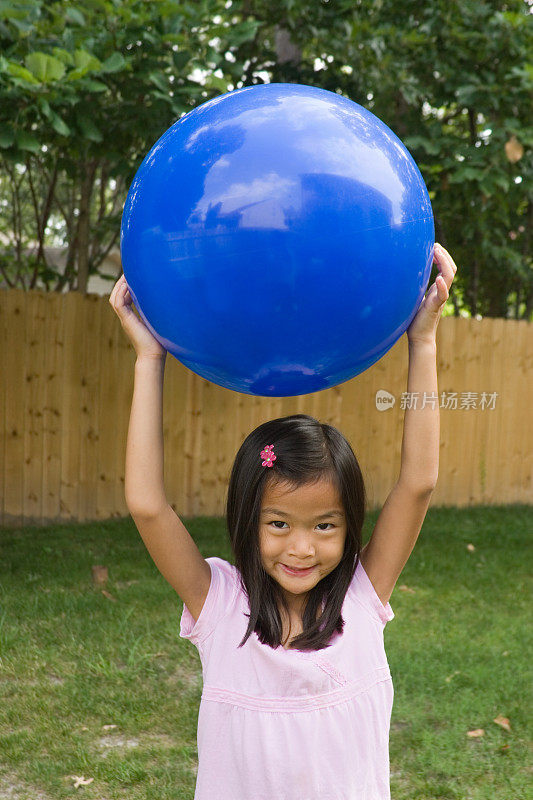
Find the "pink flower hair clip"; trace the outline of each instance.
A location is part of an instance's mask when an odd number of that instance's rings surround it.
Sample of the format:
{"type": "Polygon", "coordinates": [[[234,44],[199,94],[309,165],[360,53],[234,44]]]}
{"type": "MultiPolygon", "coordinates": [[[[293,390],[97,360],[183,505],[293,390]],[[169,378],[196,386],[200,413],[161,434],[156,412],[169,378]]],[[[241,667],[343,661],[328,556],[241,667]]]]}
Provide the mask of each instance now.
{"type": "Polygon", "coordinates": [[[274,455],[273,450],[274,445],[269,445],[264,448],[261,452],[260,456],[262,460],[262,467],[273,467],[273,463],[276,459],[276,455],[274,455]]]}

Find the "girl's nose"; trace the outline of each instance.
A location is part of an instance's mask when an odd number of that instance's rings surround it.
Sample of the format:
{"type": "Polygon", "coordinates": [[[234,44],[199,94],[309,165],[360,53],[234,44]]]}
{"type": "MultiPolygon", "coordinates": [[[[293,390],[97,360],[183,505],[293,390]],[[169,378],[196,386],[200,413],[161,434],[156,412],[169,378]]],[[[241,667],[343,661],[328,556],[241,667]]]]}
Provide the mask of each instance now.
{"type": "Polygon", "coordinates": [[[288,554],[296,558],[304,558],[308,556],[313,556],[315,553],[315,547],[309,535],[305,532],[294,532],[294,534],[291,538],[288,549],[288,554]]]}

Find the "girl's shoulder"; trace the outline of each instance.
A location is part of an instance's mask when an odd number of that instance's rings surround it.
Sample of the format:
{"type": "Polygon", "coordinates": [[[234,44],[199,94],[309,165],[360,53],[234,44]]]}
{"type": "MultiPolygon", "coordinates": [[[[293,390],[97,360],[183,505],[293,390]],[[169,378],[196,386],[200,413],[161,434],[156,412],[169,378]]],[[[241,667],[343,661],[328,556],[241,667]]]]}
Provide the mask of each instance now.
{"type": "Polygon", "coordinates": [[[212,580],[227,590],[231,590],[238,587],[240,583],[240,574],[236,566],[224,559],[219,557],[209,557],[205,559],[210,566],[212,580]]]}
{"type": "Polygon", "coordinates": [[[389,603],[383,605],[372,584],[366,572],[360,559],[358,560],[357,566],[347,591],[347,596],[350,600],[354,600],[364,607],[372,616],[384,626],[388,622],[392,620],[395,616],[389,603]]]}
{"type": "Polygon", "coordinates": [[[180,636],[189,640],[196,645],[202,642],[212,633],[223,617],[237,610],[237,600],[240,589],[240,575],[236,567],[220,557],[207,557],[206,562],[210,565],[211,575],[210,586],[201,612],[196,622],[184,604],[180,625],[180,636]]]}

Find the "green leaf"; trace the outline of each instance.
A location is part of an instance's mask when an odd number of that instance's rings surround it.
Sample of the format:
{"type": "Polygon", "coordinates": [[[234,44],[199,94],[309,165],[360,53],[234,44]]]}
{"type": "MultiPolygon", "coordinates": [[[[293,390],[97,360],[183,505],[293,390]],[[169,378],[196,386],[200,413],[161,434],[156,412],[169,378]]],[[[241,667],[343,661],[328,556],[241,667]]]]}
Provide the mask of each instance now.
{"type": "Polygon", "coordinates": [[[39,142],[35,137],[28,133],[24,131],[19,131],[16,135],[16,144],[19,149],[31,152],[36,153],[40,152],[41,146],[39,142]]]}
{"type": "Polygon", "coordinates": [[[29,33],[34,29],[34,25],[31,21],[23,19],[22,20],[16,19],[10,19],[11,23],[15,26],[22,35],[25,35],[29,33]]]}
{"type": "Polygon", "coordinates": [[[62,48],[54,47],[52,50],[52,52],[56,58],[66,65],[72,66],[74,63],[74,59],[72,53],[62,48]]]}
{"type": "Polygon", "coordinates": [[[510,188],[510,178],[506,175],[502,173],[497,173],[492,175],[492,180],[495,185],[498,186],[506,192],[508,192],[510,188]]]}
{"type": "Polygon", "coordinates": [[[66,124],[56,112],[52,111],[51,118],[52,125],[55,131],[63,136],[70,136],[71,132],[70,128],[66,124]]]}
{"type": "Polygon", "coordinates": [[[13,0],[0,0],[0,15],[5,19],[21,19],[26,15],[28,8],[23,6],[19,3],[14,3],[13,0]]]}
{"type": "Polygon", "coordinates": [[[179,45],[183,43],[183,34],[165,33],[162,36],[162,42],[166,43],[177,44],[179,45]]]}
{"type": "Polygon", "coordinates": [[[127,62],[126,61],[121,53],[117,51],[104,61],[101,67],[101,72],[109,73],[116,72],[124,68],[127,62]]]}
{"type": "Polygon", "coordinates": [[[247,41],[250,41],[254,39],[257,33],[260,23],[258,20],[248,20],[236,25],[234,25],[224,31],[228,36],[230,46],[236,47],[247,41]]]}
{"type": "Polygon", "coordinates": [[[460,86],[456,91],[457,102],[468,105],[476,99],[477,95],[481,88],[480,86],[470,85],[460,86]]]}
{"type": "MultiPolygon", "coordinates": [[[[511,11],[505,11],[501,13],[501,17],[507,22],[514,28],[522,24],[524,18],[522,13],[519,13],[511,11]]],[[[500,16],[500,14],[497,15],[500,16]]]]}
{"type": "Polygon", "coordinates": [[[192,56],[191,52],[187,50],[183,50],[172,53],[173,62],[176,70],[181,71],[189,61],[192,56]]]}
{"type": "Polygon", "coordinates": [[[12,77],[20,79],[26,82],[34,85],[40,83],[29,70],[19,64],[12,62],[8,62],[7,71],[12,77]]]}
{"type": "Polygon", "coordinates": [[[90,140],[96,142],[101,142],[103,138],[102,134],[93,121],[88,115],[81,113],[77,113],[77,121],[80,128],[85,137],[90,140]]]}
{"type": "Polygon", "coordinates": [[[74,54],[74,62],[76,69],[88,71],[91,70],[100,70],[102,65],[99,59],[85,50],[81,49],[77,49],[74,54]]]}
{"type": "Polygon", "coordinates": [[[71,81],[75,81],[79,80],[84,77],[87,73],[88,69],[77,68],[70,71],[67,76],[66,80],[71,81]]]}
{"type": "Polygon", "coordinates": [[[533,64],[525,63],[525,64],[511,68],[508,74],[507,79],[512,86],[517,85],[517,78],[523,82],[524,89],[530,89],[533,85],[533,64]]]}
{"type": "Polygon", "coordinates": [[[49,120],[53,112],[47,100],[42,97],[38,99],[38,104],[41,111],[49,120]]]}
{"type": "Polygon", "coordinates": [[[65,15],[67,19],[74,24],[82,26],[86,24],[84,15],[77,9],[70,7],[66,9],[65,15]]]}
{"type": "Polygon", "coordinates": [[[204,88],[208,89],[210,88],[214,88],[224,93],[228,92],[228,80],[219,77],[212,74],[207,76],[204,88]]]}
{"type": "Polygon", "coordinates": [[[41,52],[33,52],[28,55],[25,60],[26,66],[35,77],[42,83],[50,83],[61,79],[65,72],[65,65],[61,61],[54,57],[41,52]]]}
{"type": "Polygon", "coordinates": [[[152,72],[149,77],[150,81],[156,86],[164,93],[168,94],[169,90],[169,86],[168,79],[162,73],[158,72],[152,72]]]}
{"type": "Polygon", "coordinates": [[[167,91],[167,93],[156,91],[151,92],[151,97],[155,99],[161,100],[167,103],[172,106],[173,99],[171,95],[167,91]]]}
{"type": "Polygon", "coordinates": [[[421,136],[413,136],[409,137],[405,137],[404,142],[405,146],[410,150],[416,150],[421,149],[432,155],[438,155],[441,151],[441,143],[421,136]]]}
{"type": "Polygon", "coordinates": [[[457,166],[455,173],[450,175],[449,180],[450,184],[453,184],[471,181],[480,181],[483,175],[483,170],[468,166],[457,166]]]}
{"type": "Polygon", "coordinates": [[[10,147],[14,142],[15,138],[13,129],[9,126],[3,123],[0,127],[0,147],[5,148],[10,147]]]}
{"type": "Polygon", "coordinates": [[[93,79],[88,78],[84,80],[83,86],[92,92],[102,92],[107,90],[108,86],[104,83],[93,79]]]}

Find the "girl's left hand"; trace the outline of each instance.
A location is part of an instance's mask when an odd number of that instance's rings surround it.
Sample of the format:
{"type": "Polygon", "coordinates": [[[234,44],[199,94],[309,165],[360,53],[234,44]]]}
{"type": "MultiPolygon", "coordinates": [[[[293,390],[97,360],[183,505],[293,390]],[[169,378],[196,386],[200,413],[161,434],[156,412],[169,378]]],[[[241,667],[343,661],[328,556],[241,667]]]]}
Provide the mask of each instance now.
{"type": "Polygon", "coordinates": [[[434,251],[434,263],[436,263],[440,273],[422,301],[416,314],[407,331],[408,342],[435,342],[437,326],[441,316],[444,305],[449,296],[449,289],[453,281],[457,268],[449,253],[439,244],[435,242],[434,251]]]}

